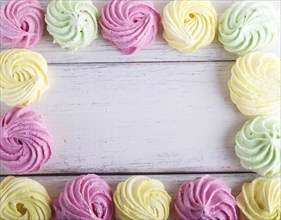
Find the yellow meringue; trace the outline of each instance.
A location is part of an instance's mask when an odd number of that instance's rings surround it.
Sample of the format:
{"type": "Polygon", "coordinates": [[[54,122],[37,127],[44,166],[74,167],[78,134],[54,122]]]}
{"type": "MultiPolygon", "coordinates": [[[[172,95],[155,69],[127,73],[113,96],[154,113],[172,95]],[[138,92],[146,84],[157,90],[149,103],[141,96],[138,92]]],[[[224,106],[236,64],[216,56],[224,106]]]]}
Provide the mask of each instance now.
{"type": "Polygon", "coordinates": [[[170,2],[164,9],[162,21],[164,28],[164,32],[163,36],[170,46],[176,49],[181,52],[193,52],[200,48],[205,46],[211,43],[214,39],[217,27],[217,14],[215,9],[210,1],[186,0],[176,0],[170,2]]]}
{"type": "Polygon", "coordinates": [[[0,185],[0,219],[7,220],[18,220],[16,219],[27,220],[41,219],[47,220],[51,219],[51,200],[45,188],[38,182],[28,178],[17,178],[9,176],[2,181],[0,185]]]}
{"type": "Polygon", "coordinates": [[[169,214],[169,206],[171,199],[167,192],[165,190],[164,185],[160,181],[152,179],[148,177],[144,176],[133,176],[123,182],[119,183],[113,197],[114,198],[116,219],[125,220],[130,220],[128,219],[137,220],[156,220],[164,220],[168,218],[169,214]]]}
{"type": "Polygon", "coordinates": [[[13,49],[9,50],[6,50],[0,53],[0,100],[10,106],[28,105],[28,104],[39,100],[43,94],[49,87],[47,72],[47,63],[44,57],[39,54],[29,50],[25,49],[13,49]]]}
{"type": "Polygon", "coordinates": [[[280,62],[279,58],[271,54],[266,54],[259,52],[254,52],[238,58],[235,65],[232,68],[232,74],[230,79],[228,83],[231,97],[232,101],[243,114],[252,116],[255,115],[267,115],[276,111],[280,109],[280,62]]]}
{"type": "Polygon", "coordinates": [[[240,209],[242,213],[241,214],[242,219],[247,219],[251,220],[255,219],[266,220],[281,220],[281,182],[280,178],[274,178],[268,179],[259,177],[254,180],[250,183],[244,183],[242,188],[242,192],[238,195],[237,200],[237,205],[240,209]]]}

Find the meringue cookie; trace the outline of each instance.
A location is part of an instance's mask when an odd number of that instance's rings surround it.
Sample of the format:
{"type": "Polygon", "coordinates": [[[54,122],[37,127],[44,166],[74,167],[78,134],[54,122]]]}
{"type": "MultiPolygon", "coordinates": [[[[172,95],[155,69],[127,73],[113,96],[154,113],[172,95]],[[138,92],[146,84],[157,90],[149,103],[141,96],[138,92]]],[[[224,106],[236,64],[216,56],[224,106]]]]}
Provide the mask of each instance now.
{"type": "Polygon", "coordinates": [[[153,44],[157,35],[158,27],[161,18],[159,14],[153,6],[151,1],[120,0],[119,0],[112,0],[103,6],[102,10],[102,14],[100,20],[100,24],[102,28],[102,36],[123,52],[126,54],[131,54],[139,50],[147,47],[153,44]]]}
{"type": "Polygon", "coordinates": [[[67,0],[69,1],[61,0],[54,0],[48,5],[45,20],[47,24],[47,29],[51,36],[52,35],[54,39],[54,43],[58,43],[62,48],[75,51],[87,47],[94,40],[98,37],[98,25],[97,20],[98,14],[98,10],[90,0],[77,1],[67,0]]]}
{"type": "Polygon", "coordinates": [[[0,101],[5,103],[10,106],[14,106],[27,105],[35,101],[39,101],[41,97],[49,87],[47,72],[47,63],[44,57],[39,54],[29,50],[23,49],[12,49],[0,52],[0,101]]]}
{"type": "Polygon", "coordinates": [[[152,179],[148,177],[142,176],[134,176],[129,178],[125,181],[118,184],[116,191],[114,192],[115,214],[116,219],[125,220],[144,220],[142,219],[151,220],[163,220],[168,218],[169,214],[169,206],[171,198],[165,190],[164,185],[160,181],[152,179]]]}
{"type": "Polygon", "coordinates": [[[218,39],[224,46],[225,50],[240,55],[244,55],[255,50],[263,48],[271,43],[278,35],[280,22],[279,22],[277,13],[276,12],[271,4],[264,1],[255,2],[249,1],[243,1],[236,3],[221,16],[219,22],[219,35],[218,39]]]}
{"type": "Polygon", "coordinates": [[[218,180],[212,179],[210,176],[206,175],[196,179],[192,181],[188,181],[182,184],[179,189],[176,193],[174,197],[174,216],[176,220],[204,220],[208,219],[231,220],[237,220],[236,209],[236,202],[234,198],[231,193],[231,189],[222,182],[218,180]]]}
{"type": "Polygon", "coordinates": [[[281,182],[280,178],[263,178],[259,177],[254,180],[250,183],[244,183],[242,189],[241,193],[237,196],[237,205],[241,211],[241,219],[245,219],[252,220],[256,219],[263,220],[281,220],[281,182]]]}
{"type": "Polygon", "coordinates": [[[52,140],[45,125],[43,123],[42,117],[34,112],[28,107],[22,108],[16,108],[18,107],[12,109],[4,115],[1,119],[1,126],[0,149],[0,164],[8,170],[12,171],[19,174],[34,172],[38,171],[50,158],[52,152],[51,149],[51,144],[52,140]]]}
{"type": "Polygon", "coordinates": [[[257,118],[247,121],[243,127],[242,130],[237,133],[236,138],[236,143],[235,150],[238,157],[240,158],[241,164],[244,168],[251,170],[263,176],[272,176],[281,174],[281,148],[280,143],[281,139],[280,126],[280,121],[278,118],[268,117],[257,117],[257,118]]]}
{"type": "Polygon", "coordinates": [[[0,14],[0,44],[7,46],[23,48],[28,48],[33,46],[37,44],[43,35],[45,22],[44,21],[44,16],[45,12],[38,0],[8,0],[6,4],[2,6],[0,14]]]}
{"type": "Polygon", "coordinates": [[[280,60],[275,56],[271,54],[266,54],[259,52],[254,52],[238,58],[235,65],[232,68],[232,74],[228,84],[232,101],[243,114],[252,116],[259,115],[267,115],[271,113],[275,112],[280,109],[280,101],[281,97],[280,92],[280,60]]]}
{"type": "Polygon", "coordinates": [[[71,220],[75,219],[88,220],[96,219],[103,220],[108,220],[112,218],[113,210],[112,191],[108,184],[98,176],[93,174],[88,175],[84,175],[76,177],[75,179],[67,182],[65,188],[60,194],[58,201],[54,204],[55,212],[56,212],[55,219],[58,220],[71,220]]]}
{"type": "Polygon", "coordinates": [[[164,32],[163,36],[170,46],[176,49],[181,52],[193,52],[200,48],[206,46],[212,42],[215,36],[217,25],[217,14],[215,9],[212,5],[210,1],[174,0],[169,3],[164,9],[162,21],[164,28],[164,32]]]}
{"type": "Polygon", "coordinates": [[[33,220],[38,219],[51,220],[51,200],[45,188],[38,182],[28,178],[22,178],[24,177],[17,178],[9,176],[2,181],[0,185],[0,219],[6,220],[33,220]]]}

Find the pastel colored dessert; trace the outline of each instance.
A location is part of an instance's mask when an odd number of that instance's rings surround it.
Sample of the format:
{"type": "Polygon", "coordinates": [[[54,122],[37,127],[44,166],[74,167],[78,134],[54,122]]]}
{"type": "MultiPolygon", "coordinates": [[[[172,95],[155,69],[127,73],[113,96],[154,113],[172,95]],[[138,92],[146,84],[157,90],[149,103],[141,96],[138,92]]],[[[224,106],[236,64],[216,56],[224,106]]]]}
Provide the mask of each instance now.
{"type": "Polygon", "coordinates": [[[184,183],[180,187],[176,193],[174,197],[174,216],[176,220],[205,220],[209,219],[230,220],[237,220],[236,209],[236,202],[234,198],[231,193],[231,189],[219,180],[212,179],[210,176],[206,175],[184,183]]]}
{"type": "Polygon", "coordinates": [[[67,182],[64,189],[60,194],[58,201],[54,203],[55,215],[55,220],[71,220],[75,219],[92,220],[92,219],[107,220],[111,219],[113,214],[113,208],[112,193],[111,189],[107,183],[102,179],[98,176],[93,174],[77,176],[75,179],[67,182]]]}
{"type": "Polygon", "coordinates": [[[82,0],[84,1],[70,0],[67,1],[63,0],[54,0],[47,6],[47,12],[45,18],[47,25],[47,29],[50,35],[53,35],[54,43],[58,43],[62,48],[74,51],[84,48],[90,45],[98,36],[98,24],[97,19],[98,15],[98,11],[97,9],[91,0],[82,0]]]}
{"type": "Polygon", "coordinates": [[[232,74],[228,84],[232,101],[243,114],[252,116],[261,115],[267,115],[275,112],[280,109],[280,101],[281,97],[280,92],[280,62],[279,58],[271,54],[267,54],[259,52],[253,52],[237,59],[236,63],[231,70],[232,74]]]}
{"type": "Polygon", "coordinates": [[[48,77],[47,72],[47,63],[44,57],[39,54],[29,50],[23,49],[13,49],[9,50],[5,50],[0,53],[0,101],[10,106],[14,106],[27,105],[35,101],[39,101],[41,97],[49,87],[48,77]]]}
{"type": "Polygon", "coordinates": [[[100,20],[100,24],[102,28],[102,36],[108,40],[125,54],[131,54],[141,49],[148,47],[153,44],[157,35],[158,27],[161,18],[159,14],[153,6],[152,2],[148,0],[143,1],[127,0],[112,0],[103,6],[100,20]]]}
{"type": "Polygon", "coordinates": [[[264,178],[260,177],[255,179],[250,183],[244,183],[242,189],[241,193],[237,197],[237,205],[240,209],[241,213],[241,219],[245,219],[252,220],[256,219],[263,220],[281,220],[281,182],[280,178],[264,178]]]}
{"type": "Polygon", "coordinates": [[[219,22],[219,33],[218,38],[220,42],[224,45],[225,50],[240,55],[244,55],[253,51],[263,48],[271,43],[278,35],[280,27],[279,17],[274,8],[271,4],[265,1],[244,1],[236,3],[224,13],[221,15],[219,22]]]}
{"type": "Polygon", "coordinates": [[[43,35],[45,22],[44,21],[44,16],[45,12],[38,0],[8,0],[6,4],[1,7],[0,18],[0,44],[6,46],[22,48],[28,48],[33,46],[37,44],[43,35]]]}
{"type": "Polygon", "coordinates": [[[280,144],[281,138],[280,125],[280,121],[278,118],[270,117],[260,116],[246,122],[242,129],[237,133],[236,138],[236,143],[235,150],[238,157],[240,158],[241,164],[244,168],[251,170],[263,176],[276,176],[281,174],[281,148],[280,144]]]}
{"type": "Polygon", "coordinates": [[[29,173],[38,171],[50,158],[51,154],[52,154],[51,147],[52,140],[47,128],[43,123],[42,117],[34,112],[28,107],[21,108],[15,107],[7,112],[1,119],[0,153],[0,164],[6,169],[19,174],[29,173]]]}
{"type": "Polygon", "coordinates": [[[163,220],[168,218],[169,214],[169,206],[171,199],[166,191],[164,185],[160,181],[144,176],[134,176],[129,178],[125,181],[118,184],[116,191],[114,192],[115,214],[116,219],[123,220],[144,220],[142,219],[151,220],[163,220]]]}
{"type": "Polygon", "coordinates": [[[19,177],[17,178],[10,176],[4,179],[0,184],[0,219],[7,220],[33,220],[38,219],[51,220],[51,200],[45,188],[38,182],[28,178],[19,177]]]}
{"type": "Polygon", "coordinates": [[[210,44],[213,40],[215,36],[217,25],[217,14],[215,9],[210,1],[206,0],[199,1],[185,0],[175,0],[168,3],[164,9],[162,21],[164,29],[163,37],[168,43],[172,47],[176,49],[181,52],[194,52],[200,48],[204,47],[210,44]]]}

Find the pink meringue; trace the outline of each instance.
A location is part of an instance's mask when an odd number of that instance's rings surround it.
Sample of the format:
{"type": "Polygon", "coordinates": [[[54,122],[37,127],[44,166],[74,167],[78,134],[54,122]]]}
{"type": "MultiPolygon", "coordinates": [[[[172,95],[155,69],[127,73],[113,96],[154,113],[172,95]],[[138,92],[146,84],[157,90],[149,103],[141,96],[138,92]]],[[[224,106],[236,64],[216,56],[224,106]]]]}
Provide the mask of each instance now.
{"type": "Polygon", "coordinates": [[[28,48],[33,46],[37,44],[41,38],[43,34],[44,30],[44,16],[45,12],[38,0],[9,0],[6,4],[2,6],[1,10],[0,19],[0,42],[2,45],[21,48],[28,48]]]}
{"type": "Polygon", "coordinates": [[[100,24],[102,28],[102,36],[126,54],[131,54],[143,48],[145,48],[153,44],[157,35],[158,27],[161,19],[159,13],[155,10],[151,1],[122,0],[112,0],[103,6],[100,20],[100,24]]]}
{"type": "Polygon", "coordinates": [[[0,164],[6,169],[16,173],[22,174],[27,173],[38,171],[49,159],[51,155],[51,138],[46,127],[42,122],[42,117],[34,112],[28,107],[21,108],[17,107],[12,109],[4,115],[1,119],[0,153],[0,164]]]}
{"type": "Polygon", "coordinates": [[[174,199],[174,216],[176,220],[213,220],[217,219],[224,220],[237,220],[236,207],[236,202],[234,198],[231,193],[231,189],[222,182],[221,181],[212,179],[210,176],[206,175],[196,179],[192,181],[188,181],[182,184],[179,189],[176,193],[174,199]]]}
{"type": "Polygon", "coordinates": [[[96,219],[103,220],[108,220],[112,218],[113,212],[113,208],[112,191],[108,184],[102,179],[98,176],[93,174],[77,176],[75,179],[67,182],[65,188],[60,194],[58,201],[56,201],[54,205],[55,213],[55,220],[71,220],[75,219],[84,220],[91,220],[96,219]]]}

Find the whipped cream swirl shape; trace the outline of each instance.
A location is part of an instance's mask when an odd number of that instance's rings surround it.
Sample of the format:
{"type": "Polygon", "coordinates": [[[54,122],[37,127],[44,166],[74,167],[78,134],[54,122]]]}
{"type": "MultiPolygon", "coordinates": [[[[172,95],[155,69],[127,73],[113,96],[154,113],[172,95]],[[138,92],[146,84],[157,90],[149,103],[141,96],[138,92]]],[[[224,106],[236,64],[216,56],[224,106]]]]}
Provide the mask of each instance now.
{"type": "Polygon", "coordinates": [[[23,108],[16,108],[18,107],[12,109],[4,115],[1,119],[1,126],[0,149],[0,164],[6,169],[20,174],[34,172],[39,170],[49,159],[51,155],[51,138],[45,125],[43,124],[41,116],[37,114],[27,107],[23,108]]]}
{"type": "Polygon", "coordinates": [[[244,183],[242,189],[241,193],[237,196],[237,205],[241,211],[241,219],[256,220],[281,220],[281,182],[280,178],[264,178],[260,177],[255,179],[250,183],[244,183]]]}
{"type": "Polygon", "coordinates": [[[280,59],[274,55],[270,54],[266,54],[259,52],[253,52],[237,59],[236,63],[231,70],[232,74],[228,84],[232,101],[243,114],[252,116],[259,115],[267,115],[275,112],[280,109],[280,102],[281,98],[280,89],[281,86],[280,81],[280,59]]]}
{"type": "Polygon", "coordinates": [[[231,189],[222,182],[218,180],[212,179],[210,176],[206,175],[196,179],[192,181],[188,181],[182,184],[179,189],[176,193],[174,199],[174,216],[176,220],[205,220],[209,219],[230,220],[237,220],[236,209],[236,202],[234,198],[231,193],[231,189]]]}
{"type": "Polygon", "coordinates": [[[51,218],[51,200],[45,188],[39,183],[31,179],[21,177],[17,178],[9,176],[2,181],[0,185],[0,219],[3,220],[50,220],[51,218]]]}
{"type": "Polygon", "coordinates": [[[10,106],[14,106],[27,105],[35,101],[39,101],[41,97],[49,87],[47,72],[47,63],[44,57],[39,54],[29,50],[23,49],[12,49],[0,52],[0,101],[5,103],[10,106]]]}
{"type": "Polygon", "coordinates": [[[109,3],[105,4],[102,10],[102,14],[100,20],[100,24],[102,28],[102,36],[123,52],[126,54],[131,54],[143,48],[145,48],[153,44],[157,35],[158,27],[161,18],[159,14],[153,6],[152,1],[121,0],[111,0],[109,3]]]}
{"type": "Polygon", "coordinates": [[[54,39],[54,43],[58,43],[62,48],[74,51],[87,47],[94,40],[98,37],[98,21],[97,23],[98,11],[94,5],[91,0],[82,0],[84,1],[76,0],[54,0],[48,5],[45,20],[47,24],[47,28],[48,32],[52,35],[54,39]]]}
{"type": "Polygon", "coordinates": [[[7,46],[22,48],[28,48],[33,46],[37,44],[41,38],[43,34],[44,30],[44,16],[45,12],[38,0],[8,0],[6,4],[2,6],[0,14],[0,44],[7,46]]]}
{"type": "Polygon", "coordinates": [[[56,220],[71,220],[75,219],[88,220],[96,219],[103,220],[111,220],[113,213],[113,208],[112,193],[111,189],[107,183],[102,179],[98,176],[93,174],[79,176],[72,180],[67,182],[65,188],[60,194],[58,201],[54,204],[55,212],[56,212],[55,217],[56,220]]]}
{"type": "Polygon", "coordinates": [[[169,214],[169,206],[171,198],[165,190],[164,185],[160,181],[152,179],[148,177],[142,176],[134,176],[129,178],[125,181],[118,184],[116,191],[114,192],[115,214],[116,219],[123,220],[164,220],[168,218],[169,214]]]}
{"type": "Polygon", "coordinates": [[[220,17],[219,24],[219,40],[224,46],[225,50],[235,53],[239,55],[244,55],[255,50],[263,48],[271,43],[278,35],[280,27],[280,22],[278,19],[278,15],[271,4],[267,2],[263,1],[244,1],[242,2],[237,2],[220,17]]]}
{"type": "Polygon", "coordinates": [[[217,14],[215,9],[210,1],[206,1],[202,0],[201,1],[183,0],[174,0],[169,3],[164,9],[162,21],[164,28],[164,32],[163,36],[170,46],[176,49],[181,52],[193,52],[200,48],[206,46],[212,42],[215,36],[217,25],[217,14]]]}
{"type": "Polygon", "coordinates": [[[280,143],[281,139],[280,124],[280,119],[272,117],[267,117],[263,116],[247,121],[241,130],[237,133],[236,138],[236,143],[235,150],[238,157],[240,158],[241,164],[244,168],[251,170],[263,176],[275,176],[281,174],[281,148],[280,143]]]}

